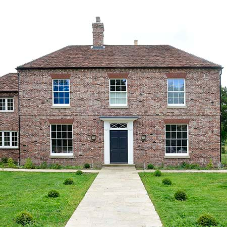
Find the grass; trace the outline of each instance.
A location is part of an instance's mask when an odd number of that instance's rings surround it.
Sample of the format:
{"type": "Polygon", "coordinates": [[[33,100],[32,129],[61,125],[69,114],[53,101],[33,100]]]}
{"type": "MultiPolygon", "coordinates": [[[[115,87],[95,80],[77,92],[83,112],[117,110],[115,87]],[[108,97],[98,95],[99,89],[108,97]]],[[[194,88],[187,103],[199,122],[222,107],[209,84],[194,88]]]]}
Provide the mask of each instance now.
{"type": "Polygon", "coordinates": [[[36,222],[31,226],[48,227],[60,227],[65,225],[84,196],[97,174],[84,174],[79,176],[74,173],[36,173],[14,172],[0,172],[0,177],[1,181],[0,188],[0,226],[4,227],[5,226],[15,227],[19,226],[13,219],[18,212],[26,210],[32,214],[36,222]],[[55,198],[48,198],[47,196],[48,192],[53,189],[59,191],[61,197],[55,198]],[[64,185],[63,183],[66,178],[72,178],[76,184],[73,185],[64,185]]]}
{"type": "Polygon", "coordinates": [[[190,227],[197,226],[196,223],[200,215],[207,213],[213,216],[219,222],[219,226],[227,226],[227,174],[223,173],[165,173],[160,177],[156,177],[151,173],[140,173],[140,176],[151,199],[154,204],[164,226],[167,227],[190,227]],[[188,201],[176,201],[174,198],[174,193],[179,189],[185,191],[188,197],[188,201]],[[173,184],[169,186],[163,185],[161,181],[165,178],[169,178],[173,184]]]}
{"type": "Polygon", "coordinates": [[[222,166],[223,164],[226,168],[227,166],[227,153],[223,154],[222,154],[221,158],[222,166]]]}

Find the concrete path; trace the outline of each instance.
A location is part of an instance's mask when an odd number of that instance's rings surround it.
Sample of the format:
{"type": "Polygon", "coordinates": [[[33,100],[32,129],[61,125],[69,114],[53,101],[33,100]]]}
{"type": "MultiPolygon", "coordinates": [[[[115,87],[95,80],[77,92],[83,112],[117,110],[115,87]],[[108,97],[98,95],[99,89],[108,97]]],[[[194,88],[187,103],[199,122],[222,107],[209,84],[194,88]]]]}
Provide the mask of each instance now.
{"type": "Polygon", "coordinates": [[[137,172],[134,167],[104,167],[100,172],[83,199],[70,219],[65,227],[106,227],[112,226],[119,227],[155,227],[162,226],[162,224],[147,193],[137,172]]]}
{"type": "MultiPolygon", "coordinates": [[[[6,168],[0,168],[0,171],[5,171],[22,172],[50,172],[50,173],[54,172],[58,172],[61,173],[59,172],[65,173],[76,172],[79,170],[77,169],[22,169],[6,168]]],[[[100,171],[101,170],[87,169],[82,169],[83,172],[94,173],[99,173],[100,171]]]]}

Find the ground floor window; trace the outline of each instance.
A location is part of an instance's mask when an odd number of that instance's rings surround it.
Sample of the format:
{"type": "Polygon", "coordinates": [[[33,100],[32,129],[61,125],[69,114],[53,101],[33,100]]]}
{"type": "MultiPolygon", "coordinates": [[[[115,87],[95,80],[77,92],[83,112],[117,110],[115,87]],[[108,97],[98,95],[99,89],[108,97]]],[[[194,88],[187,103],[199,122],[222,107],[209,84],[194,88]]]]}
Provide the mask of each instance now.
{"type": "Polygon", "coordinates": [[[72,142],[73,136],[72,129],[72,125],[51,125],[51,153],[54,154],[69,154],[73,152],[73,147],[72,142]]]}
{"type": "Polygon", "coordinates": [[[165,149],[166,155],[173,155],[175,154],[180,155],[184,155],[188,154],[188,125],[166,125],[166,151],[165,149]]]}
{"type": "Polygon", "coordinates": [[[18,148],[18,133],[14,131],[0,131],[0,148],[18,148]]]}

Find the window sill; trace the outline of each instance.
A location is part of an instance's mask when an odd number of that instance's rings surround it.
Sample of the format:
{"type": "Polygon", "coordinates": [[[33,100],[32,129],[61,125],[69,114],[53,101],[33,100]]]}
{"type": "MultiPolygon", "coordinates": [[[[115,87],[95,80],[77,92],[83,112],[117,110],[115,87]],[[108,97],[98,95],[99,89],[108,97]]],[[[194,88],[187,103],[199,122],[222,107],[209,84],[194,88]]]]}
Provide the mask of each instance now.
{"type": "Polygon", "coordinates": [[[187,106],[167,106],[167,109],[176,108],[187,108],[187,106]]]}
{"type": "Polygon", "coordinates": [[[13,110],[11,111],[0,111],[0,113],[13,113],[15,111],[13,110]]]}
{"type": "Polygon", "coordinates": [[[180,156],[182,155],[176,155],[172,156],[164,156],[164,158],[169,159],[179,159],[177,158],[182,159],[190,159],[190,156],[188,155],[182,156],[184,155],[180,156]]]}
{"type": "Polygon", "coordinates": [[[71,108],[71,106],[51,106],[51,108],[56,109],[62,109],[71,108]]]}
{"type": "Polygon", "coordinates": [[[20,148],[16,147],[0,147],[0,150],[4,150],[2,149],[7,150],[18,150],[20,148]]]}
{"type": "Polygon", "coordinates": [[[110,106],[107,108],[112,108],[119,109],[130,108],[127,106],[110,106]]]}
{"type": "Polygon", "coordinates": [[[60,155],[56,155],[52,154],[54,155],[50,155],[50,158],[67,158],[71,159],[75,157],[74,156],[73,154],[71,155],[63,155],[65,154],[60,155]]]}

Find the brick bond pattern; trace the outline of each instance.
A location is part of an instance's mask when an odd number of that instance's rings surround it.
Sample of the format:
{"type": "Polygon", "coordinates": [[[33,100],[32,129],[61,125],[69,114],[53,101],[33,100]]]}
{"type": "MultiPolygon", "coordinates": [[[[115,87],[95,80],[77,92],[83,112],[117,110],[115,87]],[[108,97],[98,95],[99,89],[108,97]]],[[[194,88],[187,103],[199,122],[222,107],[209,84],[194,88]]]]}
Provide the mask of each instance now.
{"type": "Polygon", "coordinates": [[[163,164],[168,165],[175,165],[183,162],[198,163],[205,166],[211,159],[216,166],[219,162],[220,158],[220,120],[219,69],[189,69],[185,70],[157,69],[126,69],[106,70],[106,69],[38,70],[32,70],[19,70],[20,76],[20,89],[21,145],[20,143],[22,165],[27,157],[31,157],[34,163],[39,164],[43,162],[75,165],[82,164],[86,162],[99,166],[103,163],[104,145],[104,123],[98,118],[101,116],[139,116],[140,118],[134,122],[134,161],[137,166],[142,166],[144,162],[159,165],[163,164]],[[175,158],[164,158],[165,154],[165,119],[189,119],[189,151],[190,159],[175,158]],[[74,158],[50,158],[50,128],[49,119],[74,119],[73,126],[73,147],[74,158]],[[109,108],[109,79],[107,73],[129,73],[128,78],[128,108],[109,108]],[[180,73],[187,73],[186,80],[186,108],[167,108],[167,73],[180,73]],[[62,74],[71,74],[71,107],[63,109],[52,108],[52,83],[51,74],[62,74]],[[148,139],[144,142],[141,142],[141,135],[146,134],[148,139]],[[96,134],[96,141],[90,141],[90,135],[96,134]]]}
{"type": "MultiPolygon", "coordinates": [[[[19,131],[19,124],[18,105],[18,92],[10,92],[12,93],[4,92],[6,93],[2,92],[0,94],[1,99],[3,97],[7,98],[12,97],[14,98],[14,112],[0,112],[0,131],[19,131]]],[[[10,157],[17,161],[18,161],[19,155],[19,149],[0,149],[0,158],[5,157],[10,157]]]]}

